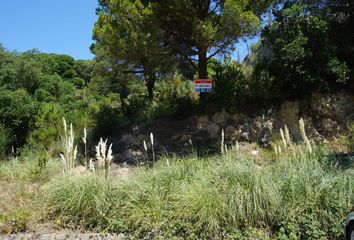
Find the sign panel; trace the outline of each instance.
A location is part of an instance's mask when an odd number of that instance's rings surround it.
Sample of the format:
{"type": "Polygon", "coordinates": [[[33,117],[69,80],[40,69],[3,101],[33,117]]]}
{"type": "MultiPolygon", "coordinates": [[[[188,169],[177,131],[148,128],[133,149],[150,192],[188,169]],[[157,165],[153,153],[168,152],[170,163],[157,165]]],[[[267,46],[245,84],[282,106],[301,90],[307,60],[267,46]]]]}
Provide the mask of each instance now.
{"type": "Polygon", "coordinates": [[[212,91],[212,80],[208,79],[199,79],[194,81],[195,85],[195,92],[201,93],[205,92],[207,93],[211,93],[212,91]]]}

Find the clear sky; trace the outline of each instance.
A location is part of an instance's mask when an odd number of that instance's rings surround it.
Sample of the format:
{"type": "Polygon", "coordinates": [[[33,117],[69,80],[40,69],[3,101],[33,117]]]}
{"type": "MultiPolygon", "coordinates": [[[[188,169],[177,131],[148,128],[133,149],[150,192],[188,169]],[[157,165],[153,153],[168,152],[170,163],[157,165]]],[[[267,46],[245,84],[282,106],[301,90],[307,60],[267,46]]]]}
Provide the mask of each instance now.
{"type": "Polygon", "coordinates": [[[89,59],[94,57],[90,52],[89,47],[92,42],[92,31],[93,25],[97,18],[95,12],[97,5],[97,0],[0,0],[0,43],[9,50],[24,51],[35,48],[42,52],[67,54],[79,59],[89,59]]]}
{"type": "MultiPolygon", "coordinates": [[[[97,0],[0,0],[0,43],[7,49],[11,51],[15,50],[21,52],[36,48],[42,52],[67,54],[72,56],[77,59],[90,59],[94,57],[90,52],[89,47],[92,43],[92,28],[97,18],[95,11],[98,5],[97,0]]],[[[237,46],[241,60],[247,55],[247,44],[241,41],[237,46]]],[[[232,57],[237,60],[238,53],[235,52],[232,57]]],[[[250,40],[249,46],[258,40],[250,40]]]]}

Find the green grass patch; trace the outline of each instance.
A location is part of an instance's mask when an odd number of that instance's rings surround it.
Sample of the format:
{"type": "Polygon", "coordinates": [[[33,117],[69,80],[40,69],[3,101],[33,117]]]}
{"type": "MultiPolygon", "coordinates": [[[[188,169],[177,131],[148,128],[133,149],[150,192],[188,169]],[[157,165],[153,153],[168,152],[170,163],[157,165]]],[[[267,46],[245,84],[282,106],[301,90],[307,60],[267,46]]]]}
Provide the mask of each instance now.
{"type": "Polygon", "coordinates": [[[136,238],[144,237],[178,239],[200,239],[215,238],[238,239],[252,238],[269,239],[337,239],[342,237],[342,226],[345,215],[351,210],[354,202],[353,186],[354,182],[354,169],[343,169],[328,165],[325,155],[319,150],[312,154],[302,152],[295,157],[284,155],[272,164],[261,167],[246,159],[233,157],[232,153],[226,156],[203,159],[193,157],[183,158],[166,158],[159,161],[155,167],[142,171],[131,180],[123,182],[105,181],[93,174],[87,174],[57,178],[43,189],[40,199],[44,219],[50,219],[65,227],[81,228],[101,231],[124,232],[136,238]]]}

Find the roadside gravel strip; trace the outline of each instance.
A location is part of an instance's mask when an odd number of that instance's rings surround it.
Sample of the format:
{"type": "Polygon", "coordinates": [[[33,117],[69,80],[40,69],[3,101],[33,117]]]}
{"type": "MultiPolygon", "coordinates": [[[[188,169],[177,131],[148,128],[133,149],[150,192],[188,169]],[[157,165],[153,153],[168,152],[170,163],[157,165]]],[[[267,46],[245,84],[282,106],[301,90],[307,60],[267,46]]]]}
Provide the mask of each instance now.
{"type": "Polygon", "coordinates": [[[22,234],[4,235],[0,235],[0,239],[3,240],[121,240],[125,239],[125,238],[124,234],[118,234],[114,235],[110,234],[72,234],[64,233],[42,234],[37,234],[33,233],[35,234],[22,234]]]}

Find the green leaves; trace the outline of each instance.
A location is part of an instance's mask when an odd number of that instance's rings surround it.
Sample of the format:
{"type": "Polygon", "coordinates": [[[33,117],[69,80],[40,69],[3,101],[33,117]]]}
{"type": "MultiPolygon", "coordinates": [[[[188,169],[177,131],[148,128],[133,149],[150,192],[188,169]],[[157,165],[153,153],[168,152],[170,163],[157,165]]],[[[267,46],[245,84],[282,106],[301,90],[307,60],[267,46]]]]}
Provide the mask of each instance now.
{"type": "Polygon", "coordinates": [[[34,121],[35,116],[37,112],[37,104],[25,90],[20,89],[13,91],[0,88],[0,122],[4,124],[7,128],[11,130],[14,135],[15,135],[17,144],[24,144],[29,128],[33,127],[34,121]]]}
{"type": "Polygon", "coordinates": [[[320,90],[326,90],[331,86],[345,83],[349,78],[350,72],[347,63],[339,50],[343,46],[339,46],[331,37],[331,22],[327,15],[327,3],[320,8],[314,2],[310,5],[306,5],[300,1],[294,3],[285,5],[285,8],[275,14],[277,19],[263,32],[262,39],[262,44],[273,52],[272,57],[267,68],[271,75],[275,76],[276,79],[274,87],[278,88],[279,95],[290,97],[300,97],[311,91],[320,90]]]}
{"type": "Polygon", "coordinates": [[[164,73],[172,67],[174,60],[167,48],[162,43],[162,36],[163,32],[157,26],[156,19],[151,4],[144,4],[139,0],[135,1],[123,0],[118,1],[101,2],[100,9],[101,9],[98,20],[95,25],[93,38],[96,42],[93,51],[99,58],[107,59],[113,68],[117,68],[116,63],[126,64],[132,68],[132,72],[136,72],[143,73],[150,93],[154,85],[157,76],[164,73]]]}

